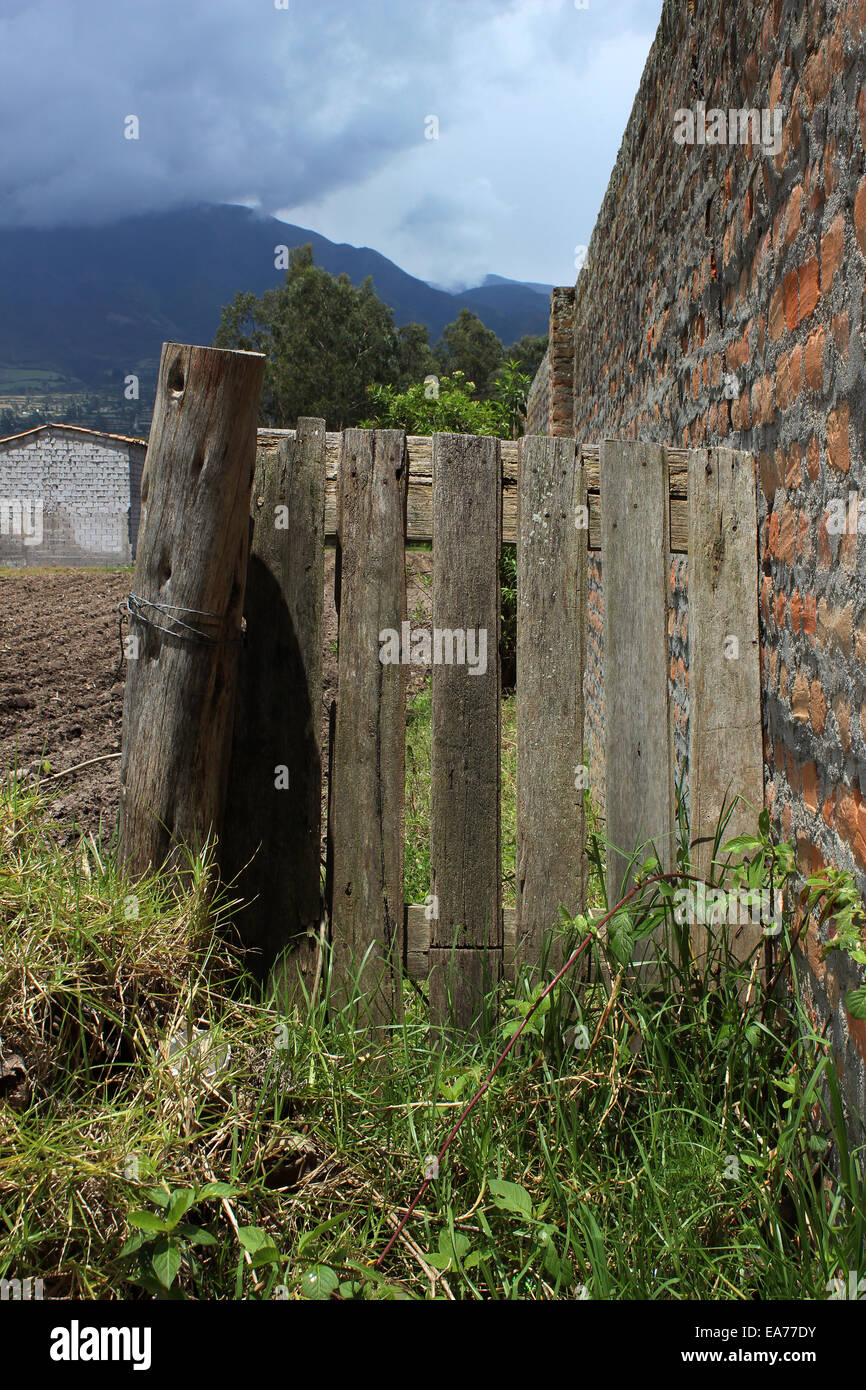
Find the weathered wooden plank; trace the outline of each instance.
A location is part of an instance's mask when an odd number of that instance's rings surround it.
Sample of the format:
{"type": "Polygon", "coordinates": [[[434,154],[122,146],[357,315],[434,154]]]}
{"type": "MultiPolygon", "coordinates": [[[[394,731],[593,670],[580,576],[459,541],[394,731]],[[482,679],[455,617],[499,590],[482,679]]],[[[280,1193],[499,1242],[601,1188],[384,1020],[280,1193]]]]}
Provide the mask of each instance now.
{"type": "MultiPolygon", "coordinates": [[[[408,436],[407,441],[410,460],[410,473],[407,509],[407,540],[415,542],[432,540],[432,439],[424,436],[408,436]]],[[[688,511],[687,502],[688,450],[669,449],[670,489],[670,534],[672,551],[686,553],[688,538],[688,511]]],[[[519,441],[501,441],[502,465],[502,540],[508,544],[517,541],[517,452],[519,441]]],[[[585,485],[588,491],[590,518],[589,549],[600,550],[601,534],[598,470],[599,445],[583,445],[581,450],[585,485]]],[[[336,537],[337,491],[337,468],[341,435],[329,432],[326,437],[326,506],[325,521],[326,543],[333,543],[336,537]]],[[[259,429],[259,447],[273,448],[279,438],[293,435],[294,431],[259,429]]]]}
{"type": "MultiPolygon", "coordinates": [[[[519,924],[517,963],[540,964],[545,933],[558,924],[560,904],[573,916],[586,909],[585,815],[582,778],[584,711],[583,686],[586,640],[587,529],[576,524],[584,489],[578,447],[575,439],[536,437],[523,440],[520,458],[519,538],[517,548],[517,794],[516,905],[519,924]]],[[[561,951],[555,943],[548,960],[555,969],[561,964],[561,951]]]]}
{"type": "Polygon", "coordinates": [[[501,542],[500,447],[495,439],[439,434],[433,442],[433,626],[431,796],[431,892],[437,913],[431,924],[430,1012],[432,1021],[469,1029],[480,1015],[480,991],[502,977],[502,938],[500,851],[500,669],[498,646],[500,618],[499,554],[501,542]],[[448,653],[445,632],[463,640],[465,658],[461,663],[457,639],[448,653]],[[448,981],[456,990],[448,1004],[448,981]],[[437,660],[436,631],[442,638],[437,660]]]}
{"type": "Polygon", "coordinates": [[[246,637],[241,656],[228,796],[221,860],[246,904],[235,919],[245,945],[256,953],[252,965],[265,972],[288,945],[294,946],[286,977],[293,987],[298,974],[311,988],[316,971],[321,910],[320,865],[322,774],[320,740],[322,688],[322,622],[324,575],[324,420],[300,419],[297,434],[281,440],[275,451],[259,449],[252,498],[252,535],[245,600],[246,637]]]}
{"type": "MultiPolygon", "coordinates": [[[[430,908],[422,904],[406,904],[404,908],[405,934],[404,962],[407,973],[415,980],[425,980],[428,976],[431,923],[426,915],[430,908]]],[[[516,947],[517,915],[514,908],[504,907],[503,912],[504,971],[507,975],[512,971],[516,947]]]]}
{"type": "MultiPolygon", "coordinates": [[[[686,553],[688,548],[688,502],[686,498],[677,496],[670,496],[670,551],[674,553],[686,553]]],[[[588,492],[589,521],[589,549],[594,550],[602,550],[601,514],[600,498],[598,492],[588,492]]]]}
{"type": "MultiPolygon", "coordinates": [[[[711,868],[712,842],[723,804],[740,795],[759,811],[764,800],[758,600],[757,498],[754,457],[749,453],[718,448],[692,451],[690,479],[689,604],[689,658],[690,680],[689,756],[690,836],[697,873],[707,876],[711,868]]],[[[730,932],[733,947],[740,959],[748,956],[762,936],[760,924],[742,923],[730,932]]],[[[733,810],[724,838],[755,831],[756,811],[740,802],[733,810]]],[[[706,933],[699,922],[692,931],[698,958],[706,951],[706,933]]]]}
{"type": "MultiPolygon", "coordinates": [[[[602,558],[604,582],[604,668],[608,902],[612,905],[630,885],[627,860],[637,846],[652,840],[664,865],[671,863],[675,822],[669,720],[667,620],[668,570],[668,489],[665,451],[659,446],[632,442],[604,441],[600,448],[600,479],[602,510],[602,558]]],[[[652,954],[652,944],[646,942],[635,958],[643,959],[652,954]]]]}
{"type": "Polygon", "coordinates": [[[221,829],[228,769],[249,540],[249,507],[256,455],[256,420],[265,362],[263,355],[165,343],[162,352],[153,421],[142,480],[142,513],[133,588],[128,605],[131,637],[138,640],[138,652],[129,661],[124,704],[119,827],[119,861],[134,875],[183,857],[183,843],[198,847],[221,829]]]}
{"type": "Polygon", "coordinates": [[[335,992],[339,999],[357,979],[363,996],[362,1005],[370,1022],[381,1025],[400,1015],[403,917],[403,810],[405,746],[405,666],[379,658],[389,656],[381,635],[388,631],[401,635],[406,606],[404,548],[408,458],[402,431],[345,431],[340,468],[338,643],[338,686],[330,817],[333,863],[331,914],[335,992]]]}

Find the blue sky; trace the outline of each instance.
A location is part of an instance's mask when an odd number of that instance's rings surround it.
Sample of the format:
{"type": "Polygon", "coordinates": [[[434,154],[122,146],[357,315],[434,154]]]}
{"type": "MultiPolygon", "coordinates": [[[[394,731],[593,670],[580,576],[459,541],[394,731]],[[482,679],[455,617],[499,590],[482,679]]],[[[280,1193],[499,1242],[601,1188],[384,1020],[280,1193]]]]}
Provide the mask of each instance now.
{"type": "Polygon", "coordinates": [[[488,272],[553,283],[573,283],[575,247],[588,242],[661,13],[661,0],[591,0],[585,9],[563,0],[0,0],[0,127],[8,134],[0,150],[0,224],[104,223],[130,213],[172,208],[191,202],[244,201],[340,241],[374,247],[415,275],[451,287],[476,283],[488,272]],[[124,118],[139,118],[139,140],[124,139],[124,118]]]}

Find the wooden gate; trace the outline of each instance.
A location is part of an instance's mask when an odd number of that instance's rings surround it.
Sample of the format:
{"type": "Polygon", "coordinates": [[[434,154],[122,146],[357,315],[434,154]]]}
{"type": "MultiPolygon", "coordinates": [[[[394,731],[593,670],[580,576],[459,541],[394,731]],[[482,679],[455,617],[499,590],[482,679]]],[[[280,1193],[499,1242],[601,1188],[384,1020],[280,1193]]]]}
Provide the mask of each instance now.
{"type": "MultiPolygon", "coordinates": [[[[711,834],[725,796],[737,791],[762,805],[755,469],[751,455],[723,449],[684,451],[630,441],[606,441],[595,447],[563,438],[533,437],[515,443],[461,435],[407,438],[401,431],[326,431],[322,420],[300,420],[297,431],[259,430],[243,551],[245,635],[235,652],[237,689],[224,819],[172,825],[173,836],[219,832],[221,866],[248,902],[240,922],[246,940],[270,963],[290,943],[292,968],[310,985],[318,975],[322,934],[330,932],[334,990],[338,996],[357,979],[372,1023],[399,1018],[403,975],[428,980],[432,1019],[461,1028],[473,1026],[486,992],[518,962],[538,963],[545,934],[564,908],[573,916],[586,908],[584,706],[588,549],[601,549],[604,590],[604,767],[609,899],[616,900],[634,844],[651,839],[670,860],[676,829],[668,636],[670,555],[688,552],[689,650],[689,794],[693,842],[711,834]],[[433,542],[432,672],[431,886],[426,904],[403,902],[403,824],[406,672],[416,640],[406,615],[405,547],[418,539],[433,542]],[[518,564],[516,907],[503,913],[500,862],[500,546],[516,543],[518,564]],[[330,722],[326,878],[323,891],[321,855],[323,765],[320,749],[324,551],[336,545],[335,599],[339,619],[338,686],[330,722]]],[[[128,687],[124,724],[124,782],[134,788],[136,761],[150,758],[150,786],[159,785],[159,733],[131,723],[128,687]]],[[[145,519],[134,582],[138,604],[167,598],[147,591],[161,539],[145,519]]],[[[151,644],[184,645],[184,632],[160,628],[147,634],[151,644]]],[[[159,477],[159,462],[149,451],[145,477],[159,477]]],[[[128,842],[121,849],[128,864],[144,867],[128,842]]],[[[226,671],[225,648],[212,657],[226,671]]]]}

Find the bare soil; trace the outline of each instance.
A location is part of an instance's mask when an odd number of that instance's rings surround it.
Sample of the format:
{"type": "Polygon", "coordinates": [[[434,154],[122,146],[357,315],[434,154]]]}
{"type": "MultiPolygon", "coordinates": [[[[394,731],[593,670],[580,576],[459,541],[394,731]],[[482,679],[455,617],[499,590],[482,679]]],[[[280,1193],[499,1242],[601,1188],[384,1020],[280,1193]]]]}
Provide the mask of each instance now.
{"type": "MultiPolygon", "coordinates": [[[[120,753],[125,672],[118,629],[118,605],[133,586],[130,570],[48,569],[0,570],[0,774],[15,768],[37,770],[43,762],[42,789],[57,789],[51,813],[68,827],[66,837],[71,839],[83,832],[110,839],[114,831],[119,803],[119,756],[92,765],[64,777],[54,775],[104,755],[120,753]]],[[[323,639],[323,748],[327,753],[327,714],[337,689],[337,617],[333,602],[334,550],[326,551],[323,639]]],[[[413,550],[407,557],[407,614],[414,624],[430,623],[431,554],[413,550]]],[[[425,672],[409,667],[409,694],[425,681],[425,672]]]]}

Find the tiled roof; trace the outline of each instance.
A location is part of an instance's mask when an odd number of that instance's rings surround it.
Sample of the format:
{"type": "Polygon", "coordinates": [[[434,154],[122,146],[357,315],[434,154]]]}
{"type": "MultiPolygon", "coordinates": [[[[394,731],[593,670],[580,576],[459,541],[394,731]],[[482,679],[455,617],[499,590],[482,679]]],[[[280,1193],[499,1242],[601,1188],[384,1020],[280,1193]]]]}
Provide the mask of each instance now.
{"type": "Polygon", "coordinates": [[[21,440],[47,430],[61,430],[68,431],[98,439],[108,439],[123,443],[146,444],[148,440],[136,437],[130,437],[104,431],[96,431],[80,426],[57,423],[46,423],[15,435],[0,438],[0,446],[21,440]]]}

